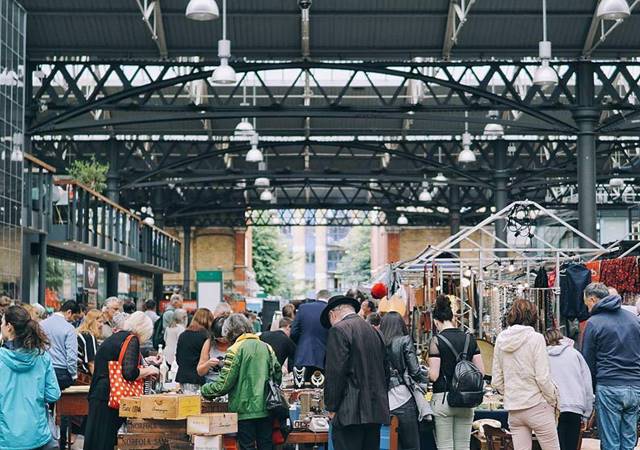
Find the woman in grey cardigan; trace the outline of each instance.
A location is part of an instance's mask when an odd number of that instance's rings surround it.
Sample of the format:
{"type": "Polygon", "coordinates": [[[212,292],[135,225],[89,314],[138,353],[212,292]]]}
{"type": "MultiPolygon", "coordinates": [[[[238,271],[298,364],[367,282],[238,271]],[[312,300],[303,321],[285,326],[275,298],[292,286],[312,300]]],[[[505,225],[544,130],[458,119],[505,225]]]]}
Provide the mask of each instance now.
{"type": "Polygon", "coordinates": [[[582,421],[586,421],[591,415],[593,408],[594,395],[592,387],[591,374],[587,364],[583,357],[573,346],[574,342],[570,339],[564,337],[559,330],[553,329],[544,334],[547,344],[547,352],[549,356],[551,377],[558,388],[560,400],[559,405],[560,415],[558,425],[558,434],[561,450],[575,450],[578,443],[582,421]]]}

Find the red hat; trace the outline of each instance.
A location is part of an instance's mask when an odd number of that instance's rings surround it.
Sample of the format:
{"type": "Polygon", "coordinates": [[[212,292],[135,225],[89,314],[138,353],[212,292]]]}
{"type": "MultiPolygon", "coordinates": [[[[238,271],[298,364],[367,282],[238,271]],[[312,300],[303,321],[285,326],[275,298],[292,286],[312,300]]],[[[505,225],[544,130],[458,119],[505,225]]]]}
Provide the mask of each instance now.
{"type": "Polygon", "coordinates": [[[374,284],[371,289],[371,294],[374,299],[380,299],[386,296],[387,294],[387,288],[384,283],[379,282],[375,284],[374,284]]]}

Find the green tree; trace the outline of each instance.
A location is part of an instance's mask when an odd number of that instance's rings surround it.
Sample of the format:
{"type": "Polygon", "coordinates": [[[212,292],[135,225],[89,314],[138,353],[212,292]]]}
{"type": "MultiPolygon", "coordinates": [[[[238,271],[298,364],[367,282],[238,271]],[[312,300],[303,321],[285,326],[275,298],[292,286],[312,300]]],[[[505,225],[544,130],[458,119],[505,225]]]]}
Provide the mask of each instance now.
{"type": "Polygon", "coordinates": [[[368,280],[371,276],[371,231],[370,227],[353,227],[344,241],[346,243],[344,255],[338,264],[337,273],[347,286],[355,286],[368,280]]]}
{"type": "Polygon", "coordinates": [[[95,159],[93,155],[90,160],[76,160],[69,166],[69,174],[73,179],[86,186],[102,194],[106,188],[107,174],[109,168],[109,164],[102,164],[95,159]]]}
{"type": "Polygon", "coordinates": [[[289,264],[289,257],[288,252],[281,239],[279,230],[274,227],[262,227],[258,226],[253,228],[252,235],[253,268],[256,275],[256,281],[263,289],[265,293],[273,295],[282,295],[287,295],[286,268],[289,264]]]}
{"type": "Polygon", "coordinates": [[[54,291],[59,292],[62,290],[64,281],[64,269],[62,261],[52,258],[47,258],[46,279],[46,286],[54,291]]]}

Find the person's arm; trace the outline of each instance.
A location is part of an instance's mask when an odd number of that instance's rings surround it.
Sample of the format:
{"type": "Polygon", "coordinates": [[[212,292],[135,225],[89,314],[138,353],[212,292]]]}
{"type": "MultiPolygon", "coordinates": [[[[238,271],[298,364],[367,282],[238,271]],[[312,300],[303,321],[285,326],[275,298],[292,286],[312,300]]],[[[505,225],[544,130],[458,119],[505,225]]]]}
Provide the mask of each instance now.
{"type": "Polygon", "coordinates": [[[347,378],[350,359],[350,344],[347,338],[342,331],[337,328],[333,327],[328,331],[328,336],[326,350],[325,383],[324,391],[326,410],[335,414],[339,409],[344,396],[348,381],[347,378]]]}
{"type": "Polygon", "coordinates": [[[596,361],[597,335],[592,324],[588,322],[585,328],[582,344],[582,354],[591,374],[592,384],[592,392],[596,382],[596,368],[597,370],[596,361]]]}
{"type": "Polygon", "coordinates": [[[439,377],[440,373],[441,361],[438,344],[437,342],[437,338],[434,336],[431,340],[429,348],[429,356],[428,360],[429,374],[429,379],[433,382],[437,381],[439,377]]]}
{"type": "Polygon", "coordinates": [[[473,363],[478,369],[482,374],[484,377],[485,372],[484,363],[481,354],[477,354],[473,356],[472,361],[473,363]]]}
{"type": "Polygon", "coordinates": [[[409,376],[417,383],[428,383],[428,379],[426,375],[420,367],[417,356],[414,344],[410,338],[408,338],[405,344],[404,349],[404,356],[405,362],[409,376]]]}
{"type": "Polygon", "coordinates": [[[282,382],[282,368],[280,364],[274,351],[270,348],[269,350],[270,354],[270,361],[272,365],[273,369],[272,368],[273,372],[274,379],[279,386],[282,382]]]}
{"type": "Polygon", "coordinates": [[[144,378],[139,367],[140,355],[140,348],[139,339],[134,335],[130,340],[125,351],[122,363],[122,375],[125,380],[132,382],[140,378],[144,378]]]}
{"type": "Polygon", "coordinates": [[[492,380],[491,384],[496,391],[504,395],[504,376],[502,356],[502,353],[497,346],[494,349],[494,355],[492,369],[492,380]]]}
{"type": "Polygon", "coordinates": [[[209,399],[221,396],[226,394],[234,388],[238,380],[239,372],[239,368],[242,357],[241,353],[242,347],[227,351],[224,363],[219,376],[215,382],[208,383],[201,387],[201,392],[202,396],[209,399]]]}
{"type": "Polygon", "coordinates": [[[292,372],[293,370],[295,355],[297,347],[294,341],[290,339],[289,338],[288,343],[289,343],[287,351],[287,366],[288,372],[292,372]]]}
{"type": "Polygon", "coordinates": [[[77,379],[78,351],[78,342],[77,335],[74,329],[70,328],[67,333],[65,339],[66,358],[67,366],[67,370],[73,380],[77,379]]]}
{"type": "Polygon", "coordinates": [[[85,353],[90,374],[93,375],[95,367],[95,355],[97,351],[97,343],[96,339],[93,335],[89,335],[89,339],[87,342],[86,339],[85,353]]]}
{"type": "Polygon", "coordinates": [[[54,403],[60,399],[61,393],[59,386],[52,363],[51,359],[48,354],[43,355],[47,362],[46,365],[45,382],[44,399],[45,403],[50,404],[54,403]]]}
{"type": "Polygon", "coordinates": [[[205,342],[202,348],[200,355],[199,361],[197,367],[197,372],[199,376],[204,376],[208,373],[209,369],[215,365],[211,361],[210,357],[209,357],[211,345],[211,340],[209,337],[205,342]]]}
{"type": "Polygon", "coordinates": [[[534,349],[534,377],[537,385],[548,404],[554,407],[556,407],[558,403],[558,392],[556,387],[551,378],[549,366],[549,358],[546,349],[546,345],[543,336],[538,334],[535,336],[534,349]]]}
{"type": "Polygon", "coordinates": [[[290,336],[293,341],[297,344],[299,340],[302,331],[301,318],[300,320],[301,315],[301,311],[299,311],[295,316],[293,323],[291,327],[291,331],[290,336]]]}
{"type": "Polygon", "coordinates": [[[579,360],[580,367],[581,373],[581,378],[583,381],[582,386],[584,390],[585,402],[585,412],[583,417],[587,420],[591,416],[593,411],[594,397],[594,393],[592,383],[591,381],[592,377],[590,370],[585,360],[581,354],[577,351],[577,356],[579,360]]]}

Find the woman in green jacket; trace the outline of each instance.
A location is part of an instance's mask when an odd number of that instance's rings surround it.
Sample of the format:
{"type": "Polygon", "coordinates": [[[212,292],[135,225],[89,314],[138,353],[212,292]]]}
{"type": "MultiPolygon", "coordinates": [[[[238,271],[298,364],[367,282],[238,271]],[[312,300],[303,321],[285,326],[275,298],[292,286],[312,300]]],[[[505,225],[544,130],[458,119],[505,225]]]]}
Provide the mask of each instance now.
{"type": "Polygon", "coordinates": [[[243,314],[231,314],[224,323],[222,332],[228,342],[232,343],[225,356],[224,365],[217,381],[203,385],[201,392],[205,398],[214,398],[229,393],[229,411],[238,414],[238,442],[241,450],[270,450],[274,448],[272,438],[272,421],[266,408],[266,396],[265,385],[271,374],[279,384],[282,377],[281,368],[271,347],[261,341],[257,335],[253,334],[253,326],[243,314]]]}

